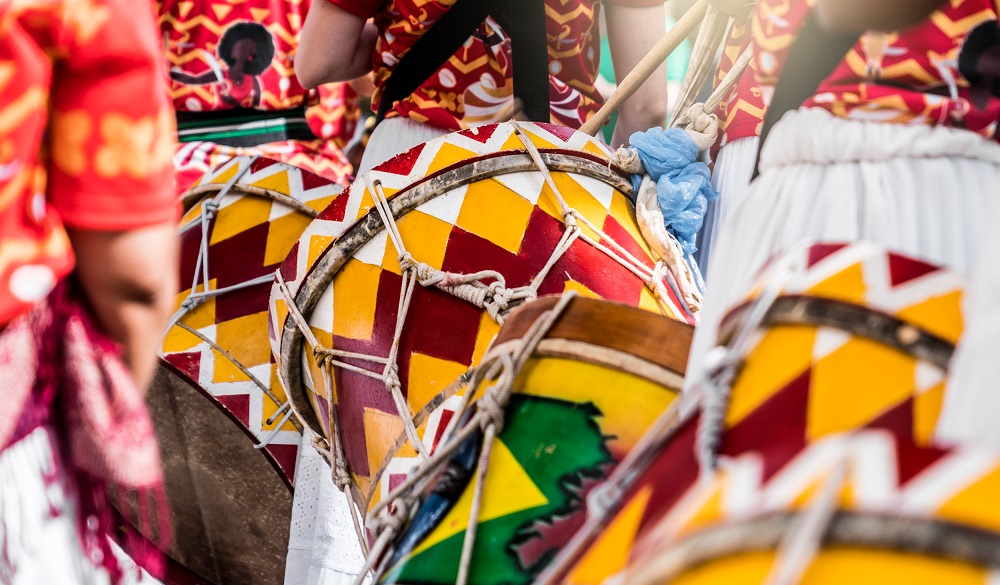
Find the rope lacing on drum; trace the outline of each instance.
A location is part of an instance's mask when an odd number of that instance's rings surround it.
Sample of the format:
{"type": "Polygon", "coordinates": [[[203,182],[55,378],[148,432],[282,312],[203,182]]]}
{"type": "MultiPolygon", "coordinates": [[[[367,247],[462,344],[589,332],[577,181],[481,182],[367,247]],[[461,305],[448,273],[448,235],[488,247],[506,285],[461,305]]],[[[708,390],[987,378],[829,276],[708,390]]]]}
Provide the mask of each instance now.
{"type": "MultiPolygon", "coordinates": [[[[578,296],[573,290],[562,296],[554,307],[540,316],[520,341],[506,343],[486,355],[481,366],[474,371],[468,387],[475,390],[487,380],[492,380],[476,403],[476,411],[466,426],[455,432],[446,432],[446,437],[431,456],[384,499],[372,508],[367,526],[377,539],[354,585],[360,585],[394,540],[398,537],[419,504],[420,494],[436,476],[437,472],[448,462],[457,449],[477,432],[483,432],[483,445],[478,462],[470,515],[465,535],[456,585],[464,585],[467,581],[483,495],[483,489],[495,438],[503,429],[505,422],[505,408],[512,393],[517,376],[542,340],[562,315],[571,301],[578,296]]],[[[459,421],[471,403],[474,393],[470,391],[466,393],[452,420],[459,421]]]]}
{"type": "Polygon", "coordinates": [[[851,448],[849,440],[841,456],[836,460],[830,474],[810,503],[803,514],[795,518],[779,544],[774,564],[763,583],[767,585],[794,585],[802,582],[802,578],[819,551],[823,540],[838,510],[839,498],[848,477],[850,469],[849,449],[851,448]]]}
{"type": "MultiPolygon", "coordinates": [[[[215,196],[202,202],[202,212],[200,218],[201,237],[190,292],[168,323],[164,336],[176,326],[195,336],[236,367],[279,408],[265,423],[270,425],[285,409],[287,402],[279,399],[273,392],[271,388],[245,367],[227,350],[197,330],[181,322],[182,318],[205,301],[223,294],[255,286],[273,282],[273,276],[269,274],[233,285],[216,289],[209,289],[209,244],[211,237],[211,223],[221,207],[222,200],[228,195],[243,176],[247,173],[260,155],[251,158],[242,169],[227,181],[215,196]]],[[[261,449],[269,445],[286,422],[291,421],[296,430],[301,432],[303,427],[290,410],[267,436],[254,447],[261,449]]]]}
{"type": "Polygon", "coordinates": [[[727,346],[717,346],[706,354],[706,372],[698,384],[702,393],[703,404],[696,442],[696,448],[700,467],[703,477],[709,477],[715,472],[718,462],[718,454],[730,401],[733,383],[747,353],[755,341],[756,333],[791,276],[793,254],[777,261],[774,270],[767,273],[774,276],[768,279],[767,284],[752,304],[745,318],[727,346]]]}

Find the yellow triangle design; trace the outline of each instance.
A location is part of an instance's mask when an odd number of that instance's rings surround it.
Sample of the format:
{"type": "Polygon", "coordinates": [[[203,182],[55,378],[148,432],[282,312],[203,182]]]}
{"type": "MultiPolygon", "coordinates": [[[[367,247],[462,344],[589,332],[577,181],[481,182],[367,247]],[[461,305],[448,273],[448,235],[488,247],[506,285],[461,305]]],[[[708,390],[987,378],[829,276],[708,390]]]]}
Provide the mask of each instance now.
{"type": "Polygon", "coordinates": [[[652,494],[652,486],[647,485],[630,501],[606,528],[604,532],[568,576],[566,582],[573,585],[581,584],[602,583],[625,568],[648,502],[652,494]]]}
{"type": "Polygon", "coordinates": [[[270,9],[266,8],[254,8],[252,7],[249,9],[253,18],[257,22],[264,22],[270,14],[270,9]]]}
{"type": "Polygon", "coordinates": [[[211,184],[216,184],[225,185],[240,169],[239,163],[234,161],[230,166],[211,179],[211,184]]]}
{"type": "MultiPolygon", "coordinates": [[[[548,504],[548,500],[533,482],[526,472],[503,442],[498,438],[494,443],[483,493],[483,498],[479,521],[480,524],[494,519],[548,504]]],[[[459,500],[439,525],[419,547],[415,549],[411,556],[415,556],[466,530],[470,513],[477,470],[459,500]]]]}
{"type": "Polygon", "coordinates": [[[221,21],[230,13],[233,7],[229,5],[212,4],[212,8],[215,15],[218,20],[221,21]]]}
{"type": "Polygon", "coordinates": [[[815,296],[835,299],[849,302],[860,303],[864,301],[866,289],[864,281],[864,275],[861,263],[857,263],[833,275],[829,278],[813,286],[806,294],[815,296]]]}
{"type": "Polygon", "coordinates": [[[254,186],[275,191],[285,195],[291,195],[287,171],[283,170],[253,183],[254,186]]]}

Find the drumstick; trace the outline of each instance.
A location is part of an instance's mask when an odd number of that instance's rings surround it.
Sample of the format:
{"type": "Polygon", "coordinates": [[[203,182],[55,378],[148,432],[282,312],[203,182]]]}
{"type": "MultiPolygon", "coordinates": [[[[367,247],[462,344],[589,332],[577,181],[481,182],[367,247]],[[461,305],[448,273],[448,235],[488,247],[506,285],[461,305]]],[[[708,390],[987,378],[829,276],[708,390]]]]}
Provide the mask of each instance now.
{"type": "Polygon", "coordinates": [[[638,89],[666,59],[685,40],[704,18],[709,4],[708,0],[698,0],[678,21],[675,25],[636,66],[625,78],[597,113],[584,123],[580,130],[592,136],[596,135],[611,116],[625,101],[635,93],[638,89]]]}

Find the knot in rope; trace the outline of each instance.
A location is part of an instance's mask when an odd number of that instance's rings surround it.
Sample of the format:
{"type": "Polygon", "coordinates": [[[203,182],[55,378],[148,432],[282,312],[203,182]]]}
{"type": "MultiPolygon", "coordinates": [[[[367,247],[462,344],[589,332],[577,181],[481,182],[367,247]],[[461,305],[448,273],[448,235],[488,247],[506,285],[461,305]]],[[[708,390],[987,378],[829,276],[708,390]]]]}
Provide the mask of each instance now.
{"type": "Polygon", "coordinates": [[[610,160],[611,164],[616,166],[630,174],[644,174],[645,171],[638,153],[635,149],[627,148],[622,147],[611,155],[610,160]]]}
{"type": "Polygon", "coordinates": [[[314,434],[311,439],[311,445],[324,459],[328,464],[333,465],[333,459],[331,451],[327,442],[323,437],[314,434]]]}
{"type": "Polygon", "coordinates": [[[351,476],[344,462],[338,458],[331,464],[333,484],[341,491],[344,492],[350,487],[352,480],[351,476]]]}
{"type": "Polygon", "coordinates": [[[410,504],[405,498],[396,498],[376,516],[369,519],[366,523],[368,527],[377,537],[387,532],[393,535],[397,535],[404,529],[410,518],[410,504]]]}
{"type": "Polygon", "coordinates": [[[187,312],[192,310],[199,305],[202,301],[202,297],[196,297],[190,296],[182,302],[180,307],[182,311],[187,312]]]}
{"type": "Polygon", "coordinates": [[[208,220],[214,217],[220,208],[220,202],[214,198],[206,201],[203,205],[203,217],[208,220]]]}
{"type": "Polygon", "coordinates": [[[318,345],[312,348],[313,357],[318,367],[322,369],[329,366],[334,357],[333,355],[326,351],[326,349],[320,345],[318,345]]]}
{"type": "Polygon", "coordinates": [[[687,111],[679,118],[676,125],[683,128],[693,140],[699,150],[710,149],[717,139],[719,131],[719,119],[713,112],[708,111],[705,103],[696,103],[689,107],[687,111]]]}

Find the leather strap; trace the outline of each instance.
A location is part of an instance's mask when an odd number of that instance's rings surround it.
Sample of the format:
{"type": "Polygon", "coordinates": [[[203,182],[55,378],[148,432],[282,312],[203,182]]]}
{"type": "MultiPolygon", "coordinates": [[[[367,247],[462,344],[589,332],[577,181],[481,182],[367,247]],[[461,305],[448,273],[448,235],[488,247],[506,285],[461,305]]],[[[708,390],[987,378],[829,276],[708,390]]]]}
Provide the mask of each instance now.
{"type": "Polygon", "coordinates": [[[546,122],[550,120],[548,57],[545,7],[544,0],[457,0],[441,19],[432,26],[403,57],[387,80],[379,106],[376,123],[381,122],[396,103],[407,98],[436,73],[462,46],[491,15],[511,40],[512,49],[514,96],[521,101],[525,114],[531,121],[546,122]]]}

